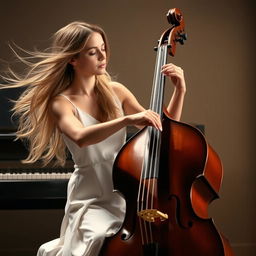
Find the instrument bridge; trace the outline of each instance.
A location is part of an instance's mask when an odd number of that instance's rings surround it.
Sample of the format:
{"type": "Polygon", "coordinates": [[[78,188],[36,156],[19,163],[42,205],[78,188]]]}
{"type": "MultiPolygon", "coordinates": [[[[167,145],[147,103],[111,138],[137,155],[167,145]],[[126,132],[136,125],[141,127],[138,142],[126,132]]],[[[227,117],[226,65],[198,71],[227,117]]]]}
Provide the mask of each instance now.
{"type": "Polygon", "coordinates": [[[168,219],[168,215],[156,209],[144,209],[146,210],[142,210],[138,212],[138,216],[142,218],[144,220],[148,222],[154,222],[157,220],[155,219],[160,219],[160,221],[164,221],[168,219]]]}

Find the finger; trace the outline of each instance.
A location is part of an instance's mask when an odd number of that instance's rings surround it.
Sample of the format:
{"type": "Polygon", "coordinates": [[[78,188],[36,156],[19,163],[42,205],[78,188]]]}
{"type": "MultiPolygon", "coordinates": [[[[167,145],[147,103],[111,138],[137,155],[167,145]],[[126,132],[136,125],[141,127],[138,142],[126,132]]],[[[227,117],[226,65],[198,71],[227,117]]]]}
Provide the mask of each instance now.
{"type": "Polygon", "coordinates": [[[165,66],[167,67],[163,67],[161,71],[163,73],[165,73],[167,71],[174,71],[175,69],[175,67],[171,66],[165,66]]]}
{"type": "Polygon", "coordinates": [[[182,73],[183,71],[181,68],[173,64],[167,64],[163,66],[162,65],[162,70],[161,70],[162,72],[171,71],[175,71],[179,73],[182,73]]]}
{"type": "Polygon", "coordinates": [[[152,120],[149,122],[149,126],[151,126],[157,129],[158,130],[162,131],[162,128],[161,123],[158,122],[154,120],[152,120]]]}
{"type": "Polygon", "coordinates": [[[181,68],[177,67],[167,67],[163,69],[162,72],[165,73],[172,72],[173,73],[182,74],[183,72],[183,70],[181,68]]]}
{"type": "Polygon", "coordinates": [[[162,124],[160,118],[158,114],[152,111],[151,111],[147,114],[149,114],[150,122],[151,120],[152,126],[153,126],[157,129],[162,131],[162,124]]]}
{"type": "Polygon", "coordinates": [[[163,75],[168,76],[172,78],[172,77],[176,77],[180,79],[184,76],[183,73],[183,71],[181,70],[167,70],[163,72],[163,75]]]}
{"type": "Polygon", "coordinates": [[[163,64],[162,68],[170,67],[174,67],[177,66],[172,63],[168,63],[164,65],[163,64]]]}

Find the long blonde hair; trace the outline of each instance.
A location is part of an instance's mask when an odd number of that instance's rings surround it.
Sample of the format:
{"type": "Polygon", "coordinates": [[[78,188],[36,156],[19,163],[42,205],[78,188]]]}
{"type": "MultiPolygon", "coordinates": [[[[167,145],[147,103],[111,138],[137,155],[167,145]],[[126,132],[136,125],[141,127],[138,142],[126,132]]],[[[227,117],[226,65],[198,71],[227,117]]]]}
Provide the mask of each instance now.
{"type": "MultiPolygon", "coordinates": [[[[29,140],[29,156],[23,161],[26,163],[32,163],[40,159],[47,165],[54,157],[57,164],[64,165],[66,158],[66,147],[62,137],[51,117],[49,109],[49,103],[51,99],[65,90],[73,80],[74,72],[71,64],[69,64],[71,58],[79,54],[84,47],[93,31],[101,34],[106,47],[107,61],[109,58],[109,45],[104,31],[98,26],[82,22],[73,22],[59,30],[54,34],[52,47],[46,51],[32,51],[34,52],[24,51],[30,56],[26,57],[21,57],[14,49],[13,51],[20,61],[26,64],[28,69],[25,75],[21,76],[9,69],[8,76],[2,76],[8,85],[1,84],[2,88],[11,87],[26,87],[25,91],[20,95],[13,108],[14,114],[19,117],[19,124],[17,132],[17,138],[29,140]],[[34,63],[29,59],[36,60],[34,63]]],[[[115,118],[118,114],[110,85],[111,77],[107,74],[96,76],[96,87],[95,91],[97,94],[101,116],[101,121],[106,121],[115,118]]]]}

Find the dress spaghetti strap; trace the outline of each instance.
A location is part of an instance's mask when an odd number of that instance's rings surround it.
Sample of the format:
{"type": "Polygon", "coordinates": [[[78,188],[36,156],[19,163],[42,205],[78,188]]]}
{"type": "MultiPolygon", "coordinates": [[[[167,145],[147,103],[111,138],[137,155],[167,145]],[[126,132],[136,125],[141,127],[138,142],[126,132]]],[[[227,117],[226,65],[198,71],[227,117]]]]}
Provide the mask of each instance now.
{"type": "Polygon", "coordinates": [[[63,94],[59,94],[59,95],[64,97],[66,100],[70,102],[75,109],[77,116],[79,116],[79,112],[77,107],[69,98],[69,97],[63,94]]]}

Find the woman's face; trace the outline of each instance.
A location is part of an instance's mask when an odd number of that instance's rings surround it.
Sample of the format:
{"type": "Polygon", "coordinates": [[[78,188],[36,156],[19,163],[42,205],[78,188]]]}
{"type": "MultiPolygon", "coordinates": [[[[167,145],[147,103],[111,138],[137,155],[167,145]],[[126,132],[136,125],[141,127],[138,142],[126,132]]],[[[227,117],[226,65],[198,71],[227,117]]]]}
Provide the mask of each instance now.
{"type": "Polygon", "coordinates": [[[78,56],[73,58],[70,63],[73,67],[75,72],[75,74],[80,75],[84,77],[89,77],[91,76],[104,74],[106,71],[106,58],[105,43],[102,38],[101,34],[97,33],[98,32],[93,32],[88,40],[86,45],[84,49],[80,52],[78,56]]]}

